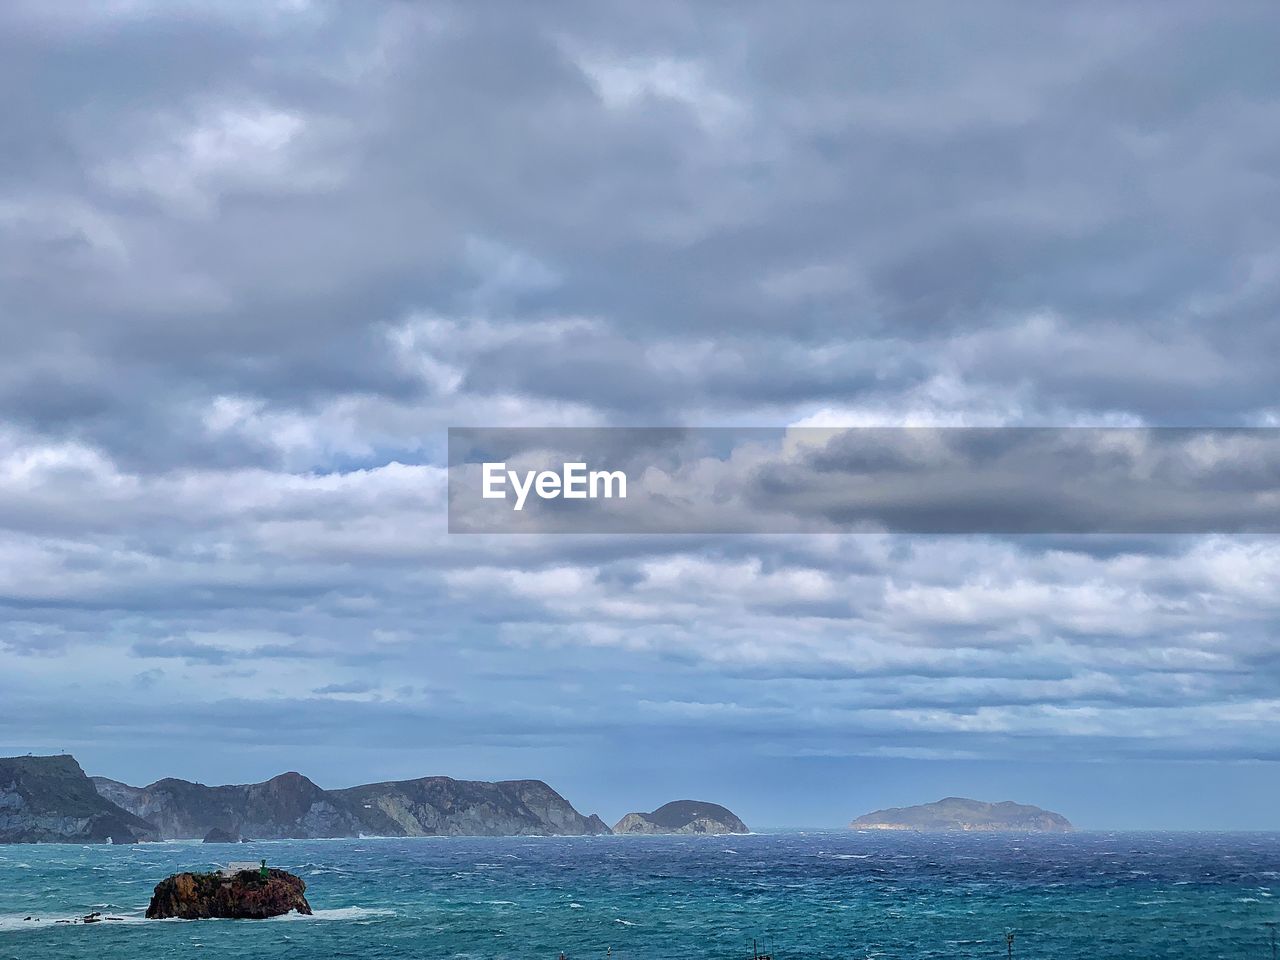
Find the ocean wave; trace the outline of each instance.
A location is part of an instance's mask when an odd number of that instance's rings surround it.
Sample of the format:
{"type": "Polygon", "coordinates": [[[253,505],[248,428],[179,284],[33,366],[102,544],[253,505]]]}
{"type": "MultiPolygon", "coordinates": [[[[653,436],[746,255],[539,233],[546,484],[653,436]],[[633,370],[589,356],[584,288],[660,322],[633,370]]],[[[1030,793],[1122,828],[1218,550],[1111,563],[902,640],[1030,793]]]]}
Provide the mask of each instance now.
{"type": "Polygon", "coordinates": [[[293,912],[273,919],[277,921],[308,921],[317,920],[328,921],[363,920],[381,917],[396,916],[396,911],[388,908],[374,908],[355,906],[346,907],[314,910],[312,915],[308,916],[299,914],[293,912]]]}
{"type": "Polygon", "coordinates": [[[140,847],[155,848],[161,848],[169,846],[183,847],[203,845],[203,840],[200,838],[170,838],[172,839],[154,840],[140,840],[136,846],[140,847]]]}
{"type": "Polygon", "coordinates": [[[64,917],[53,916],[36,918],[36,914],[24,915],[0,915],[0,932],[51,930],[74,926],[104,927],[125,924],[149,923],[142,915],[117,915],[103,916],[102,921],[86,924],[83,915],[64,917]]]}

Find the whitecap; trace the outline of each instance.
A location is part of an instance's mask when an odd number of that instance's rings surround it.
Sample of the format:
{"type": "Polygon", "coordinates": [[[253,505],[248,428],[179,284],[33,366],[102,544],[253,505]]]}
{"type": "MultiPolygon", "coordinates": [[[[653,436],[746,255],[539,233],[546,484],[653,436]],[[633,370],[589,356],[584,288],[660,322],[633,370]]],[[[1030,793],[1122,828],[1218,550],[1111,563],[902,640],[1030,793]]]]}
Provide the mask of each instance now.
{"type": "Polygon", "coordinates": [[[330,921],[339,920],[361,920],[379,917],[396,916],[396,911],[386,908],[369,908],[357,906],[315,910],[311,916],[302,915],[293,912],[273,919],[278,920],[325,920],[330,921]]]}
{"type": "Polygon", "coordinates": [[[35,913],[28,915],[10,915],[0,916],[0,932],[7,931],[51,929],[73,926],[103,927],[124,924],[147,923],[145,917],[138,915],[121,915],[111,914],[103,917],[101,921],[85,925],[82,914],[68,917],[46,916],[37,917],[35,913]],[[27,916],[33,918],[28,921],[27,916]]]}

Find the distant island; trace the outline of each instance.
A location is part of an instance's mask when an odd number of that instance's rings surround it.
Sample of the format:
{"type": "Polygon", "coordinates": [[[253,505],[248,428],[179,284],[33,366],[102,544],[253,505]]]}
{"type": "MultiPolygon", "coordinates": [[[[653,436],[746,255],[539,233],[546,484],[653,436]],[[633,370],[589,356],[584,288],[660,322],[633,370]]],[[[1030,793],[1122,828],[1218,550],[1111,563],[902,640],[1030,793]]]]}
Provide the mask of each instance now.
{"type": "Polygon", "coordinates": [[[963,798],[951,797],[932,803],[900,808],[883,809],[856,818],[849,824],[852,830],[898,830],[928,832],[1070,832],[1075,828],[1063,815],[1034,806],[1007,801],[992,803],[963,798]]]}
{"type": "Polygon", "coordinates": [[[206,838],[217,843],[248,837],[261,840],[377,836],[532,836],[609,834],[611,829],[596,815],[584,816],[550,786],[539,780],[488,782],[436,777],[378,783],[327,791],[297,772],[285,773],[261,783],[215,786],[168,778],[141,788],[103,777],[88,778],[74,757],[65,756],[0,758],[0,843],[49,842],[94,843],[206,838]]]}
{"type": "Polygon", "coordinates": [[[649,813],[629,812],[613,828],[613,834],[746,834],[750,832],[746,825],[733,813],[721,805],[703,801],[679,800],[668,803],[649,813]]]}

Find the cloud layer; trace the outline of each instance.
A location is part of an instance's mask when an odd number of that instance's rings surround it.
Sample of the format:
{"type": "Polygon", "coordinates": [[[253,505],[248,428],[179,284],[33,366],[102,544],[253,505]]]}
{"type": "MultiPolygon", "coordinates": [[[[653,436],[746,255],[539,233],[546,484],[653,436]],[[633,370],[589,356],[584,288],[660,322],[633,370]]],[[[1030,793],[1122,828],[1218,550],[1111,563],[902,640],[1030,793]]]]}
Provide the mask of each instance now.
{"type": "Polygon", "coordinates": [[[203,769],[178,747],[132,763],[132,772],[234,778],[234,764],[273,773],[306,746],[330,743],[334,782],[430,771],[495,776],[592,769],[642,739],[688,759],[686,785],[710,756],[1001,760],[1276,760],[1280,547],[1267,537],[450,537],[444,530],[446,426],[1280,425],[1274,357],[1280,354],[1280,60],[1280,19],[1266,4],[1036,7],[1003,4],[779,7],[604,4],[42,3],[0,9],[5,125],[0,178],[0,740],[21,751],[65,747],[116,761],[165,726],[182,740],[221,744],[203,769]]]}

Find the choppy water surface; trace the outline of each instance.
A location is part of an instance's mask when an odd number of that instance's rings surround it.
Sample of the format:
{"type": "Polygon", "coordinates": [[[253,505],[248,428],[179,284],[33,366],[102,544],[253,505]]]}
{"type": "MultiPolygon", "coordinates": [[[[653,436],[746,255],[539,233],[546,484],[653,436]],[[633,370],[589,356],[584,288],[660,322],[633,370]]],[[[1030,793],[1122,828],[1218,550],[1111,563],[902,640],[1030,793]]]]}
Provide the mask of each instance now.
{"type": "Polygon", "coordinates": [[[1280,834],[1080,834],[1065,837],[939,836],[810,832],[711,838],[635,837],[286,841],[218,847],[178,843],[125,847],[42,845],[0,846],[0,958],[92,957],[107,960],[180,957],[555,958],[563,949],[572,960],[595,957],[695,960],[745,957],[757,937],[781,960],[803,957],[957,958],[1005,956],[1004,931],[1015,930],[1014,956],[1034,958],[1271,958],[1268,921],[1280,920],[1280,834]],[[172,871],[208,868],[220,859],[261,859],[303,876],[316,917],[260,921],[146,921],[141,918],[154,884],[172,871]],[[89,926],[55,925],[53,921],[95,911],[128,918],[89,926]]]}

